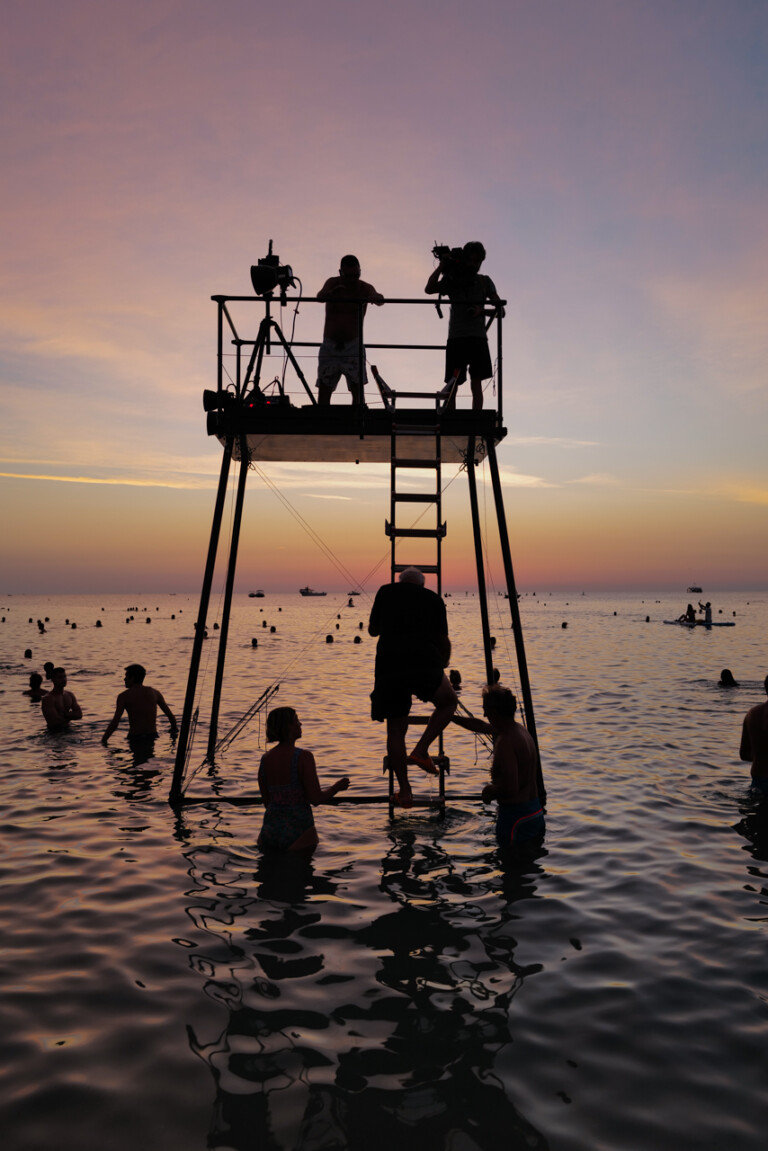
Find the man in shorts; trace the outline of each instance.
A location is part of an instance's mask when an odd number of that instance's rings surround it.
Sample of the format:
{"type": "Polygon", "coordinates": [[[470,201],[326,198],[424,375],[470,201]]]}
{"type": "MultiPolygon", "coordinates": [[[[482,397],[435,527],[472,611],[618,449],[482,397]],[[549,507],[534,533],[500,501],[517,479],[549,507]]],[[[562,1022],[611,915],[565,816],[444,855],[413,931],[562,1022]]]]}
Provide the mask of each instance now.
{"type": "MultiPolygon", "coordinates": [[[[752,787],[768,796],[768,701],[749,709],[744,719],[740,748],[740,759],[751,763],[752,787]]],[[[768,675],[764,681],[764,689],[768,695],[768,675]]]]}
{"type": "Polygon", "coordinates": [[[446,610],[443,600],[434,592],[424,587],[424,575],[419,568],[409,567],[400,573],[398,582],[382,586],[376,594],[368,626],[369,635],[379,636],[376,655],[374,689],[371,694],[372,720],[387,723],[387,752],[390,766],[399,784],[397,802],[405,808],[412,805],[412,793],[408,778],[408,764],[415,764],[429,774],[437,775],[437,769],[429,754],[429,746],[450,721],[457,707],[457,697],[444,671],[450,657],[446,610]],[[424,702],[431,702],[435,709],[411,754],[406,752],[406,739],[413,694],[424,702]]]}
{"type": "Polygon", "coordinates": [[[326,302],[324,333],[318,356],[318,404],[329,405],[341,375],[345,377],[354,405],[362,402],[362,387],[367,382],[364,348],[362,356],[362,379],[360,374],[361,360],[362,321],[369,302],[381,307],[385,299],[372,285],[361,280],[361,268],[356,255],[346,255],[341,260],[338,276],[329,278],[318,293],[317,298],[326,302]],[[362,309],[356,302],[363,299],[362,309]]]}
{"type": "MultiPolygon", "coordinates": [[[[472,409],[477,410],[483,409],[483,381],[491,377],[493,372],[485,326],[486,301],[492,302],[501,317],[505,314],[491,277],[479,274],[479,270],[486,256],[482,243],[474,241],[463,245],[463,260],[442,259],[429,278],[424,291],[428,294],[444,294],[451,302],[448,336],[446,345],[445,392],[450,392],[456,379],[456,387],[464,382],[469,371],[472,395],[472,409]]],[[[455,408],[455,389],[452,398],[446,406],[455,408]]]]}

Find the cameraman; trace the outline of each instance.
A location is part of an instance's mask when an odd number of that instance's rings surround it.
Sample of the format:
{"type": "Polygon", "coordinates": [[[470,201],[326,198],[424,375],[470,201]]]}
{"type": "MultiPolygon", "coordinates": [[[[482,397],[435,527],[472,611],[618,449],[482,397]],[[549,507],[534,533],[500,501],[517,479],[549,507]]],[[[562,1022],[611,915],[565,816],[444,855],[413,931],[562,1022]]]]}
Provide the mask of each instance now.
{"type": "MultiPolygon", "coordinates": [[[[465,243],[463,248],[442,256],[439,265],[430,276],[425,289],[426,294],[441,294],[447,296],[451,304],[448,334],[446,346],[445,391],[450,389],[456,376],[459,385],[463,383],[469,370],[472,395],[472,410],[480,410],[483,406],[483,381],[491,377],[493,373],[485,326],[486,301],[494,302],[496,312],[503,317],[504,311],[492,279],[478,272],[486,256],[484,246],[476,241],[465,243]]],[[[453,398],[448,406],[455,408],[455,390],[453,398]]]]}
{"type": "Polygon", "coordinates": [[[341,376],[345,376],[354,405],[363,401],[363,386],[366,382],[365,354],[363,349],[363,372],[360,380],[360,343],[362,339],[362,321],[369,302],[381,307],[385,299],[372,285],[362,280],[359,260],[353,255],[345,255],[340,262],[339,275],[328,279],[316,296],[318,300],[327,301],[323,338],[318,357],[318,404],[327,406],[341,376]],[[360,306],[356,300],[366,301],[360,306]]]}

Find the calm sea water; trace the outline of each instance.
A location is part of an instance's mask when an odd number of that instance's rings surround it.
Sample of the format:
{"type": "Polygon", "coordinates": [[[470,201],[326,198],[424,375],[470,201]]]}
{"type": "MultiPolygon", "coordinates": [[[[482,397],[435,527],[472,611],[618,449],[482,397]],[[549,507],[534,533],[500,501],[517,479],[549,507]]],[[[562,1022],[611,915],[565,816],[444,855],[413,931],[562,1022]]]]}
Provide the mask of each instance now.
{"type": "MultiPolygon", "coordinates": [[[[753,1151],[764,1146],[768,1024],[767,904],[768,820],[751,795],[737,749],[743,712],[764,697],[768,594],[720,594],[714,604],[736,627],[693,631],[664,626],[690,597],[663,595],[530,595],[521,604],[549,802],[546,849],[528,868],[504,870],[494,848],[492,807],[449,800],[443,821],[427,808],[389,818],[386,805],[325,807],[317,815],[321,844],[311,863],[267,864],[255,849],[261,810],[233,807],[214,796],[253,792],[264,727],[256,720],[215,766],[198,771],[190,788],[213,799],[175,814],[167,805],[173,749],[164,724],[151,761],[135,765],[121,729],[106,750],[99,744],[128,662],[141,661],[180,717],[196,611],[196,597],[6,597],[1,605],[3,866],[0,874],[3,1016],[0,1090],[4,1146],[16,1151],[342,1149],[626,1151],[753,1151]],[[85,716],[69,735],[47,735],[37,706],[22,694],[29,673],[48,659],[65,666],[85,716]],[[742,686],[725,692],[715,682],[727,665],[742,686]],[[33,621],[48,616],[45,636],[33,621]]],[[[220,730],[225,731],[271,682],[282,683],[275,703],[295,705],[324,778],[347,773],[357,794],[383,794],[383,730],[367,718],[375,643],[361,630],[371,601],[338,595],[310,601],[294,594],[236,601],[220,730]]],[[[448,600],[455,666],[463,672],[462,702],[477,712],[483,675],[476,598],[455,595],[448,600]]],[[[484,749],[467,733],[451,730],[449,791],[478,791],[488,772],[484,749]]],[[[508,604],[491,600],[496,661],[505,682],[515,685],[508,604]]],[[[204,659],[203,692],[211,689],[217,639],[212,628],[204,659]]],[[[202,729],[190,757],[196,769],[205,755],[202,729]]]]}

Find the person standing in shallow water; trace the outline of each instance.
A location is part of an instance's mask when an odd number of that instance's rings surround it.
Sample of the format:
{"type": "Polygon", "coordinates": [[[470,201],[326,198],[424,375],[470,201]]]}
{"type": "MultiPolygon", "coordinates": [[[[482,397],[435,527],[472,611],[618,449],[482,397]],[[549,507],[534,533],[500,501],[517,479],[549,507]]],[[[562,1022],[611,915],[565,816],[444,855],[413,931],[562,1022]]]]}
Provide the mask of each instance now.
{"type": "Polygon", "coordinates": [[[301,736],[302,727],[296,712],[292,707],[280,707],[271,711],[267,717],[266,740],[278,744],[262,756],[258,776],[259,789],[265,804],[265,813],[257,844],[261,850],[311,851],[319,844],[311,806],[330,802],[335,795],[349,787],[349,777],[342,777],[326,789],[320,788],[313,753],[295,746],[301,736]]]}
{"type": "Polygon", "coordinates": [[[117,696],[115,713],[100,741],[105,745],[118,726],[124,712],[128,713],[129,727],[129,742],[144,741],[151,741],[157,738],[157,712],[158,708],[168,717],[172,737],[176,737],[177,723],[175,718],[160,691],[144,684],[146,672],[143,666],[136,664],[126,666],[124,676],[125,690],[117,696]]]}
{"type": "Polygon", "coordinates": [[[538,751],[533,738],[516,719],[517,700],[509,689],[497,685],[484,690],[483,710],[487,723],[472,717],[454,716],[453,722],[471,731],[491,735],[494,741],[491,781],[482,791],[483,802],[497,801],[496,839],[500,847],[508,848],[517,853],[524,853],[539,846],[544,836],[545,822],[537,787],[538,751]]]}
{"type": "Polygon", "coordinates": [[[53,732],[60,732],[68,729],[71,721],[82,719],[82,711],[74,695],[71,691],[66,690],[67,680],[66,671],[62,668],[54,668],[51,674],[52,688],[43,698],[41,702],[41,709],[49,730],[53,732]]]}
{"type": "MultiPolygon", "coordinates": [[[[742,761],[751,762],[752,785],[764,794],[768,795],[768,701],[749,709],[744,719],[739,754],[742,761]]],[[[768,695],[768,675],[764,681],[764,689],[768,695]]]]}
{"type": "Polygon", "coordinates": [[[347,254],[341,260],[338,276],[329,278],[317,294],[317,300],[326,301],[324,332],[318,356],[318,405],[331,404],[331,397],[342,375],[345,377],[354,405],[363,402],[363,385],[367,382],[364,349],[362,380],[360,376],[360,344],[362,340],[362,322],[369,302],[381,307],[385,298],[370,284],[362,280],[360,264],[356,256],[347,254]]]}

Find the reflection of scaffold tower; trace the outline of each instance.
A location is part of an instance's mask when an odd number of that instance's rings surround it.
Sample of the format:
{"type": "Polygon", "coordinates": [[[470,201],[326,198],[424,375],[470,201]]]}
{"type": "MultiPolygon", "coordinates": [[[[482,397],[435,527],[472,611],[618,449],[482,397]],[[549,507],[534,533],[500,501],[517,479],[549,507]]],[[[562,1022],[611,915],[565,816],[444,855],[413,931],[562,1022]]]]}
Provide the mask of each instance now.
{"type": "MultiPolygon", "coordinates": [[[[529,733],[537,740],[530,686],[495,445],[507,434],[502,422],[502,321],[495,318],[498,408],[478,411],[454,407],[452,394],[389,388],[374,369],[383,405],[318,405],[295,357],[294,348],[318,348],[318,342],[287,341],[271,314],[272,296],[261,297],[213,296],[218,308],[218,389],[204,393],[204,406],[208,414],[208,432],[222,442],[223,455],[169,801],[174,804],[210,801],[212,795],[186,795],[184,783],[194,723],[198,678],[224,510],[226,491],[232,460],[239,462],[238,481],[228,551],[217,659],[208,726],[207,759],[213,761],[217,746],[219,715],[243,506],[249,465],[254,461],[385,462],[390,464],[390,516],[385,529],[391,544],[391,578],[411,563],[435,578],[438,593],[442,594],[442,543],[447,530],[442,518],[442,466],[447,463],[463,464],[467,470],[487,683],[495,681],[475,472],[476,465],[488,459],[522,696],[522,715],[529,733]],[[263,357],[275,342],[292,365],[309,401],[298,407],[280,380],[277,394],[268,397],[261,385],[263,357]],[[240,309],[252,316],[253,305],[265,309],[255,339],[241,337],[234,313],[240,309]],[[403,509],[418,504],[430,516],[427,525],[406,526],[402,523],[403,509]],[[404,562],[404,549],[433,546],[433,554],[404,562]],[[414,474],[424,477],[421,486],[413,482],[414,474]],[[224,352],[226,336],[234,352],[224,352]]],[[[368,349],[442,351],[442,345],[410,344],[367,344],[368,349]]],[[[335,802],[380,802],[380,796],[344,796],[335,802]]],[[[217,798],[238,803],[259,803],[258,795],[217,798]]],[[[393,300],[388,305],[431,305],[428,300],[393,300]]],[[[439,802],[445,799],[443,775],[441,769],[439,802]]],[[[480,798],[455,794],[454,799],[480,798]]],[[[539,771],[540,796],[545,796],[539,771]]],[[[281,304],[295,301],[282,295],[281,304]]]]}

